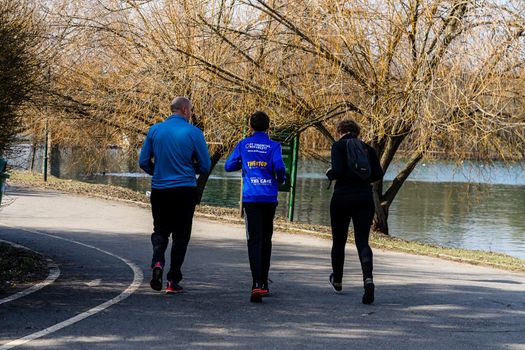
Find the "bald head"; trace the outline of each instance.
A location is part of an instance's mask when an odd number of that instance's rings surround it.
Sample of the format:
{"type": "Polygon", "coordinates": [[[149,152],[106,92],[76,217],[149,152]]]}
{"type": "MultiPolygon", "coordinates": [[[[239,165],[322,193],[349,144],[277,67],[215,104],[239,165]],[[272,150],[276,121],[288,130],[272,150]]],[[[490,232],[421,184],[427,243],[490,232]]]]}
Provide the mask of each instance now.
{"type": "Polygon", "coordinates": [[[171,109],[172,113],[177,114],[179,114],[183,116],[188,120],[189,120],[192,114],[192,106],[191,102],[188,98],[179,96],[174,98],[171,104],[171,109]]]}

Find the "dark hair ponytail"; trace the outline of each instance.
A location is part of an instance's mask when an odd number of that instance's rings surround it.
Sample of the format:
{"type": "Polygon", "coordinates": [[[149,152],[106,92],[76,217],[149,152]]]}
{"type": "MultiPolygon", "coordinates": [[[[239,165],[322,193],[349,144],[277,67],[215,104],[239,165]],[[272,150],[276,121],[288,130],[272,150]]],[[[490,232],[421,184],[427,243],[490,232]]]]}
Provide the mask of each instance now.
{"type": "Polygon", "coordinates": [[[354,120],[350,119],[346,119],[341,121],[337,124],[337,132],[341,135],[345,135],[349,134],[354,137],[358,137],[360,133],[360,128],[358,124],[354,120]]]}

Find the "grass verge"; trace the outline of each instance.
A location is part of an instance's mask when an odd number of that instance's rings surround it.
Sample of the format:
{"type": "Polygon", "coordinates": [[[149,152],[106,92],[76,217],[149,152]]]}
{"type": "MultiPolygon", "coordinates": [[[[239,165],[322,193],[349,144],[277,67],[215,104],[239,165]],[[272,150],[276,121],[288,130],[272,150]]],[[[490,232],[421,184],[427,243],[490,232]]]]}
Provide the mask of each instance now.
{"type": "Polygon", "coordinates": [[[12,246],[8,244],[0,242],[0,296],[11,293],[9,292],[21,284],[43,280],[47,275],[47,261],[40,255],[24,249],[12,246]]]}
{"type": "MultiPolygon", "coordinates": [[[[404,240],[373,232],[371,239],[372,247],[412,254],[430,256],[476,265],[482,265],[507,270],[525,272],[525,260],[498,253],[442,247],[435,245],[404,240]]],[[[149,206],[149,200],[145,195],[132,190],[115,186],[83,183],[79,181],[59,179],[54,177],[48,177],[48,182],[43,182],[41,175],[36,176],[28,172],[13,172],[8,183],[59,191],[102,198],[120,200],[144,206],[149,206]]],[[[331,239],[330,227],[326,226],[297,223],[291,223],[282,217],[277,217],[275,221],[276,230],[294,234],[303,234],[316,236],[331,239]]],[[[243,225],[244,221],[240,218],[238,209],[216,207],[201,205],[197,207],[196,215],[211,220],[243,225]]]]}

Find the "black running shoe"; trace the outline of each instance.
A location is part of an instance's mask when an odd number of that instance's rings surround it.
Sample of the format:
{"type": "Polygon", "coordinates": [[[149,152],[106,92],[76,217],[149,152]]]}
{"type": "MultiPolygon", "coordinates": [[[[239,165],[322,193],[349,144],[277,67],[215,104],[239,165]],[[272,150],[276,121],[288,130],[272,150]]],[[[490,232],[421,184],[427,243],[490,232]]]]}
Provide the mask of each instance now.
{"type": "Polygon", "coordinates": [[[166,293],[169,294],[176,294],[181,293],[184,291],[183,287],[178,284],[171,281],[167,281],[166,293]]]}
{"type": "Polygon", "coordinates": [[[342,283],[335,283],[334,281],[334,277],[333,272],[331,275],[330,273],[329,282],[331,287],[333,288],[334,292],[339,293],[342,291],[342,283]]]}
{"type": "Polygon", "coordinates": [[[263,302],[262,301],[262,296],[261,289],[257,286],[253,288],[252,288],[250,300],[250,302],[259,303],[263,302]]]}
{"type": "Polygon", "coordinates": [[[161,265],[160,262],[157,262],[154,267],[152,273],[152,277],[150,283],[151,288],[154,290],[158,291],[162,290],[162,286],[163,270],[161,265]]]}
{"type": "Polygon", "coordinates": [[[374,301],[374,292],[375,286],[372,278],[367,278],[364,282],[364,294],[362,298],[362,303],[365,304],[372,304],[374,301]]]}

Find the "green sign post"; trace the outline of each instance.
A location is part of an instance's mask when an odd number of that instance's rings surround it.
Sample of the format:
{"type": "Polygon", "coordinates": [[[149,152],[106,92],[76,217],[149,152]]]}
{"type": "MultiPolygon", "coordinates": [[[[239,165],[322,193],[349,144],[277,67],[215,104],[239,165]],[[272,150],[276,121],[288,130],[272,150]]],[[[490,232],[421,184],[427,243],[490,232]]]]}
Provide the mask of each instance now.
{"type": "Polygon", "coordinates": [[[292,222],[294,218],[295,200],[296,186],[297,168],[299,144],[299,136],[293,136],[292,138],[290,131],[283,131],[272,133],[272,139],[281,143],[282,152],[282,156],[286,169],[286,182],[278,187],[280,192],[290,192],[289,198],[288,219],[292,222]]]}
{"type": "Polygon", "coordinates": [[[2,198],[5,188],[5,183],[9,176],[7,173],[7,161],[3,160],[5,159],[0,158],[0,204],[1,206],[2,198]]]}
{"type": "Polygon", "coordinates": [[[48,149],[49,139],[48,122],[46,118],[45,135],[44,155],[43,169],[44,181],[47,182],[48,176],[48,156],[49,152],[48,149]]]}

